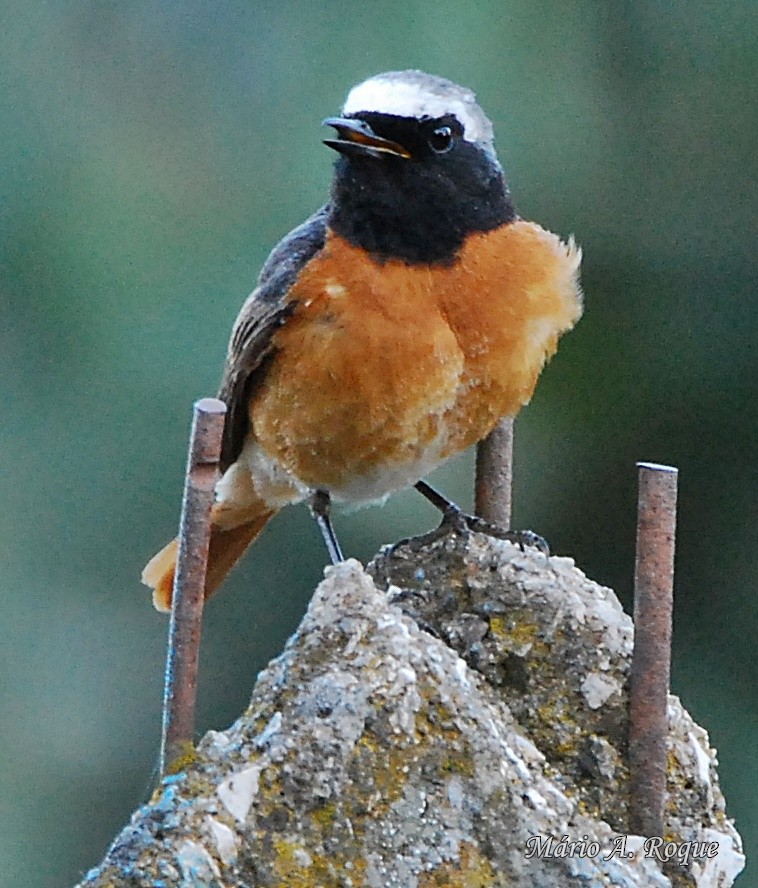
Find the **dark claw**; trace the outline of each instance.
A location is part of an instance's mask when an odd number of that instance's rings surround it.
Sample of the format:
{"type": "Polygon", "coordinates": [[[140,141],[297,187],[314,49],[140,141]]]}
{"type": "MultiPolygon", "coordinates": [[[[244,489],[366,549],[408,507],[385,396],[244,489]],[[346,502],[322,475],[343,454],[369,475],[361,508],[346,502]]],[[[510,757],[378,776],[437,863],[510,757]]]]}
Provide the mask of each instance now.
{"type": "MultiPolygon", "coordinates": [[[[415,588],[409,588],[405,589],[401,589],[393,595],[390,601],[393,604],[401,604],[418,600],[423,604],[428,603],[428,596],[423,590],[415,588]]],[[[400,545],[409,541],[401,541],[395,545],[400,545]]]]}
{"type": "Polygon", "coordinates": [[[530,530],[509,530],[488,522],[475,516],[466,516],[469,522],[469,529],[483,533],[492,537],[508,541],[518,545],[523,553],[526,546],[536,548],[546,556],[550,556],[550,546],[544,538],[530,530]]]}
{"type": "Polygon", "coordinates": [[[477,516],[465,514],[454,506],[455,511],[445,515],[439,529],[448,528],[458,533],[475,532],[482,533],[491,537],[511,542],[518,545],[523,553],[526,546],[536,548],[549,557],[550,553],[549,545],[544,538],[529,530],[509,530],[489,522],[477,516]]]}
{"type": "Polygon", "coordinates": [[[420,493],[442,512],[444,518],[439,528],[421,539],[428,541],[431,537],[436,540],[443,534],[454,532],[463,535],[470,531],[479,532],[518,544],[523,552],[526,545],[536,548],[548,557],[550,553],[549,546],[543,538],[531,531],[516,531],[508,530],[478,517],[465,514],[453,503],[424,481],[418,481],[415,486],[420,493]]]}
{"type": "Polygon", "coordinates": [[[397,549],[405,546],[413,553],[451,534],[466,535],[471,532],[482,533],[491,537],[511,542],[519,546],[522,552],[528,547],[536,548],[546,556],[550,556],[549,544],[544,538],[529,530],[508,530],[478,517],[466,514],[456,507],[445,511],[442,521],[438,527],[428,533],[415,537],[403,539],[385,548],[387,558],[392,557],[397,549]]]}
{"type": "Polygon", "coordinates": [[[416,617],[415,619],[418,626],[421,630],[431,635],[435,638],[442,641],[445,640],[433,625],[423,619],[416,617]]]}

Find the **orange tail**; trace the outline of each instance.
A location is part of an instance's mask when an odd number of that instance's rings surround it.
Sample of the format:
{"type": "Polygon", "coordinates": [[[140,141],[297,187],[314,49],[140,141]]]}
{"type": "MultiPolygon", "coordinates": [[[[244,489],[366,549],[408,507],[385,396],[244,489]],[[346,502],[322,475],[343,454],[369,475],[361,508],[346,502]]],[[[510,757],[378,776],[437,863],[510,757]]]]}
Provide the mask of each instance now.
{"type": "MultiPolygon", "coordinates": [[[[263,510],[247,521],[229,529],[222,529],[215,519],[222,519],[220,506],[214,506],[213,523],[211,535],[206,579],[205,594],[206,600],[219,587],[227,575],[274,514],[273,510],[263,510]]],[[[149,561],[142,573],[142,582],[153,589],[153,603],[158,611],[169,612],[171,607],[174,577],[178,550],[178,539],[174,539],[149,561]]]]}

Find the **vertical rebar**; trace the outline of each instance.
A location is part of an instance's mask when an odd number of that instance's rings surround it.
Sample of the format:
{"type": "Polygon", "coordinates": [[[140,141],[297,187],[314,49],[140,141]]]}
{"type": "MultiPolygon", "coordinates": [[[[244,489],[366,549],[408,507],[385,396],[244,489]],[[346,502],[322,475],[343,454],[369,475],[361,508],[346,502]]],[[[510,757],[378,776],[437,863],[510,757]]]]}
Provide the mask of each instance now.
{"type": "Polygon", "coordinates": [[[629,730],[630,804],[630,828],[634,834],[663,837],[666,778],[668,724],[667,711],[671,655],[674,561],[678,470],[672,467],[642,462],[637,464],[639,475],[637,533],[634,587],[634,645],[630,679],[629,730]]]}
{"type": "Polygon", "coordinates": [[[508,418],[499,421],[487,438],[478,443],[476,457],[475,504],[475,514],[491,523],[508,530],[511,525],[512,502],[513,428],[513,418],[508,418]]]}
{"type": "Polygon", "coordinates": [[[174,581],[165,676],[160,771],[164,776],[175,760],[193,749],[196,692],[204,592],[210,535],[210,523],[226,409],[224,402],[213,398],[205,398],[194,403],[193,418],[181,512],[177,563],[174,581]]]}

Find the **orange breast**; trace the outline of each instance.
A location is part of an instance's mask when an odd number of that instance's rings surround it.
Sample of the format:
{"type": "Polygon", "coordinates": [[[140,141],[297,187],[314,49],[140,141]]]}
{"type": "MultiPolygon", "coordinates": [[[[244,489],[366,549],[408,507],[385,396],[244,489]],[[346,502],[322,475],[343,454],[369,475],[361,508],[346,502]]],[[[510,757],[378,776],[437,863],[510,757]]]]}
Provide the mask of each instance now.
{"type": "Polygon", "coordinates": [[[291,291],[299,307],[275,336],[276,353],[250,408],[252,431],[264,453],[305,484],[330,489],[337,499],[374,499],[418,479],[441,461],[485,436],[500,417],[513,414],[528,401],[545,360],[555,351],[558,336],[573,325],[582,311],[577,276],[580,252],[532,223],[517,221],[492,232],[470,236],[453,266],[419,267],[392,260],[380,263],[332,233],[318,257],[307,265],[291,291]]]}

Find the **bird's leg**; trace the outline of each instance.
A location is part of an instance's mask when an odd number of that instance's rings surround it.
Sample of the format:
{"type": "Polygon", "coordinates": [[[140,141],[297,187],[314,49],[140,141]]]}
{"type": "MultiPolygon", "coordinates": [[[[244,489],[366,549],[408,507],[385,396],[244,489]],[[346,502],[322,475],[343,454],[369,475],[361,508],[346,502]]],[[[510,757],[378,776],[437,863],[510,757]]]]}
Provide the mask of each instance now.
{"type": "Polygon", "coordinates": [[[465,514],[460,508],[425,481],[420,481],[415,484],[415,488],[433,505],[442,512],[443,518],[440,527],[431,533],[436,537],[444,533],[454,532],[459,533],[465,533],[469,531],[479,532],[500,539],[506,540],[517,544],[523,551],[525,546],[532,546],[549,555],[549,546],[543,538],[531,531],[514,531],[491,523],[477,516],[465,514]]]}
{"type": "Polygon", "coordinates": [[[473,520],[473,516],[466,516],[459,507],[422,479],[415,484],[415,488],[436,508],[441,512],[443,517],[440,529],[446,532],[454,531],[460,533],[464,533],[471,529],[468,520],[473,520]]]}
{"type": "Polygon", "coordinates": [[[319,489],[315,491],[311,498],[310,506],[313,516],[316,520],[321,531],[332,564],[341,563],[344,559],[339,543],[330,519],[330,497],[327,491],[319,489]]]}

